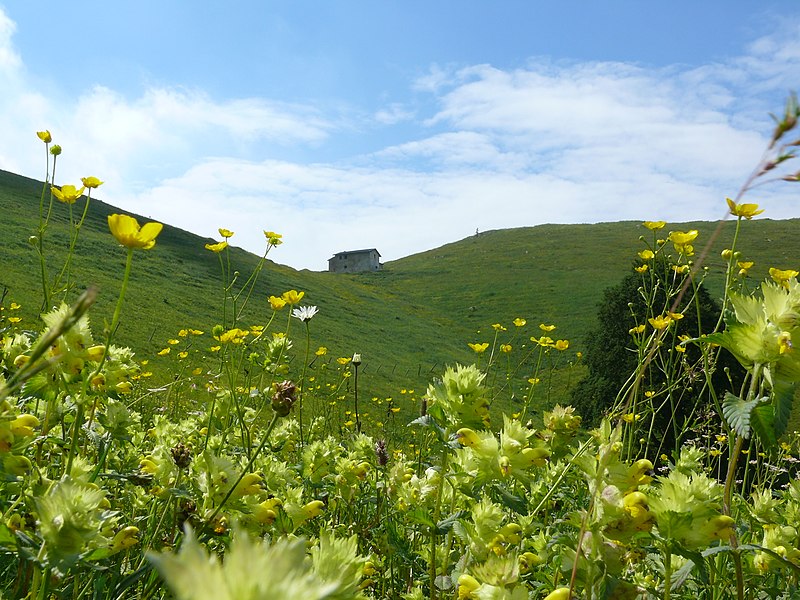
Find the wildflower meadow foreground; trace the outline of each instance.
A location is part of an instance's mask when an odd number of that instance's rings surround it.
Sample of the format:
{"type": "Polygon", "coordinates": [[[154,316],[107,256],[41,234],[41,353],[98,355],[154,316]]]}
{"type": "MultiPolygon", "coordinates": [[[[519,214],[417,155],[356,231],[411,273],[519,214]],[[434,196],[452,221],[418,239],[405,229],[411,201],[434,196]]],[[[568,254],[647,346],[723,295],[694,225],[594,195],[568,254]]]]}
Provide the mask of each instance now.
{"type": "Polygon", "coordinates": [[[696,231],[670,231],[662,220],[642,223],[641,251],[631,258],[634,293],[620,327],[634,367],[587,406],[557,404],[535,415],[530,400],[543,383],[542,370],[570,346],[567,340],[553,339],[546,315],[519,315],[513,322],[493,324],[493,343],[469,341],[478,363],[444,366],[420,397],[419,415],[388,428],[357,395],[361,356],[341,357],[326,370],[308,367],[328,349],[311,347],[309,332],[315,320],[335,317],[310,304],[302,290],[278,290],[267,298],[252,293],[268,254],[283,242],[280,234],[266,230],[264,256],[244,282],[230,259],[228,243],[234,232],[220,228],[220,240],[204,248],[220,257],[220,322],[179,330],[159,354],[171,365],[167,380],[178,381],[189,373],[205,382],[177,400],[170,386],[148,386],[149,366],[117,337],[140,253],[157,252],[162,226],[117,213],[108,217],[108,247],[120,253],[121,269],[113,318],[101,325],[91,319],[96,290],[75,290],[71,265],[99,178],[85,177],[81,186],[54,184],[60,150],[47,130],[38,133],[48,159],[36,230],[29,240],[41,271],[41,323],[31,328],[15,316],[20,304],[1,296],[0,308],[0,598],[177,598],[181,600],[437,599],[786,599],[800,597],[800,485],[794,411],[800,368],[800,284],[791,265],[772,265],[768,281],[752,282],[744,239],[748,221],[764,210],[742,198],[758,183],[799,178],[779,170],[794,158],[799,109],[793,96],[779,120],[762,162],[727,206],[737,228],[733,245],[721,254],[727,266],[718,318],[707,317],[703,241],[696,231]],[[68,247],[51,256],[53,214],[67,214],[68,247]],[[528,386],[518,410],[499,412],[516,381],[528,386]],[[534,349],[515,362],[512,342],[526,331],[534,349]],[[187,365],[186,340],[209,347],[201,362],[187,365]],[[242,308],[259,304],[262,323],[244,323],[242,308]],[[543,320],[534,336],[524,328],[543,320]]]}

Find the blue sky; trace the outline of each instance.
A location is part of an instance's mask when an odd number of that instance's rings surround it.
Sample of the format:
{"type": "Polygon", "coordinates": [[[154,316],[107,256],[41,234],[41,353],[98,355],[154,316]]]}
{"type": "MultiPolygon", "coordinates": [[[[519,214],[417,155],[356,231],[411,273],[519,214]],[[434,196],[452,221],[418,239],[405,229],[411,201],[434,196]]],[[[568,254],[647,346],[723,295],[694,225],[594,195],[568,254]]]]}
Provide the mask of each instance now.
{"type": "MultiPolygon", "coordinates": [[[[34,131],[48,128],[64,149],[55,182],[76,184],[80,176],[96,175],[106,182],[97,195],[112,204],[214,238],[220,226],[237,232],[231,242],[258,253],[264,248],[263,229],[283,232],[286,241],[270,258],[297,268],[324,269],[333,252],[375,246],[388,261],[466,237],[474,231],[541,224],[656,219],[675,221],[722,218],[726,195],[734,195],[761,154],[771,129],[768,113],[780,111],[787,94],[800,83],[800,18],[795,1],[558,2],[400,1],[394,2],[142,1],[0,2],[0,168],[39,178],[44,176],[43,152],[34,131]]],[[[796,187],[777,185],[757,189],[749,199],[762,205],[770,218],[800,217],[796,187]]]]}

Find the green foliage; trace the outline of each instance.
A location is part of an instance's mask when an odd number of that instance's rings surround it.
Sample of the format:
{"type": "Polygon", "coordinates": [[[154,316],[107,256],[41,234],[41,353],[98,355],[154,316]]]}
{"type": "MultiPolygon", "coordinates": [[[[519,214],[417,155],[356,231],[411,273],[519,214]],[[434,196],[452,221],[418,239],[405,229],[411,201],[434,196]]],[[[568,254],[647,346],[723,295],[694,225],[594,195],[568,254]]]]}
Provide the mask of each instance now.
{"type": "Polygon", "coordinates": [[[739,435],[745,438],[749,438],[751,430],[751,415],[755,407],[760,403],[768,399],[766,398],[757,398],[747,401],[741,399],[730,392],[726,392],[722,406],[723,410],[723,414],[729,426],[739,435]]]}
{"type": "MultiPolygon", "coordinates": [[[[645,434],[661,437],[662,446],[668,449],[678,446],[680,441],[675,434],[712,406],[712,400],[705,377],[714,367],[702,364],[704,360],[713,361],[713,356],[703,357],[702,349],[694,345],[678,345],[682,339],[695,338],[716,327],[720,316],[720,308],[703,285],[691,285],[689,280],[677,275],[666,260],[658,259],[651,262],[646,272],[629,274],[617,285],[606,290],[597,314],[598,327],[587,337],[585,363],[589,373],[572,391],[572,402],[587,424],[597,423],[602,416],[626,406],[625,413],[645,416],[645,434]],[[661,340],[649,320],[671,313],[683,316],[679,319],[672,319],[661,340]],[[646,391],[653,395],[654,402],[642,394],[646,391]]],[[[712,385],[723,389],[727,384],[731,369],[740,373],[742,369],[727,357],[728,375],[723,370],[723,365],[717,367],[712,385]]]]}

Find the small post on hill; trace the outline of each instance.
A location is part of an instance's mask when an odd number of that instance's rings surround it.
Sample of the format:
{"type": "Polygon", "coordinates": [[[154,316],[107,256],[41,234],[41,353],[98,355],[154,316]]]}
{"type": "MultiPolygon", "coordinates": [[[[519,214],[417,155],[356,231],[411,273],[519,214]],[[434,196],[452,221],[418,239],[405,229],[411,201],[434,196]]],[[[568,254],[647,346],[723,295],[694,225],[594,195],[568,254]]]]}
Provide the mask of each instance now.
{"type": "Polygon", "coordinates": [[[354,406],[357,429],[358,433],[361,434],[361,426],[358,407],[358,371],[362,361],[361,355],[358,353],[354,353],[351,361],[354,366],[354,406]]]}

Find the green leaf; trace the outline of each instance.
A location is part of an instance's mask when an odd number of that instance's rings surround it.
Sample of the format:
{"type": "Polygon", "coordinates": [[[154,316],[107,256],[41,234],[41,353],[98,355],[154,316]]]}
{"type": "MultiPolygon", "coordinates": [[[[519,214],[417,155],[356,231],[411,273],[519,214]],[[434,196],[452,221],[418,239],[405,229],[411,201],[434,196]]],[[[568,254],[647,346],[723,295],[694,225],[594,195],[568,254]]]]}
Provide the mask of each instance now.
{"type": "Polygon", "coordinates": [[[421,509],[418,509],[407,512],[406,515],[407,519],[412,522],[423,525],[431,529],[435,528],[436,524],[427,510],[421,509]]]}
{"type": "Polygon", "coordinates": [[[446,435],[445,430],[440,426],[432,415],[426,414],[408,423],[407,427],[415,426],[426,427],[432,429],[436,433],[439,440],[444,442],[446,435]]]}
{"type": "Polygon", "coordinates": [[[749,438],[751,430],[751,414],[756,406],[766,398],[756,398],[750,401],[745,401],[729,392],[726,392],[722,407],[724,417],[729,426],[739,435],[746,439],[749,438]]]}
{"type": "Polygon", "coordinates": [[[521,515],[526,515],[530,512],[525,498],[510,492],[501,485],[496,484],[492,486],[493,494],[503,505],[521,515]]]}
{"type": "Polygon", "coordinates": [[[4,523],[0,522],[0,547],[12,548],[16,548],[16,538],[12,530],[4,523]]]}
{"type": "Polygon", "coordinates": [[[468,513],[465,511],[457,511],[444,519],[440,520],[436,525],[436,534],[441,535],[447,533],[451,529],[452,529],[457,520],[465,516],[468,513]]]}
{"type": "MultiPolygon", "coordinates": [[[[674,543],[671,551],[689,560],[686,564],[691,564],[698,569],[699,578],[703,583],[707,583],[709,580],[709,573],[705,558],[700,552],[687,549],[680,544],[674,543]]],[[[673,579],[673,586],[675,585],[673,579]]]]}
{"type": "Polygon", "coordinates": [[[773,401],[775,421],[774,426],[776,436],[780,438],[786,430],[792,410],[796,386],[796,382],[782,377],[780,370],[776,379],[773,385],[773,401]]]}
{"type": "Polygon", "coordinates": [[[774,408],[772,404],[764,404],[753,409],[751,416],[751,420],[752,428],[756,438],[760,441],[765,448],[769,448],[774,447],[777,443],[778,437],[776,433],[775,421],[776,423],[774,408]]]}

